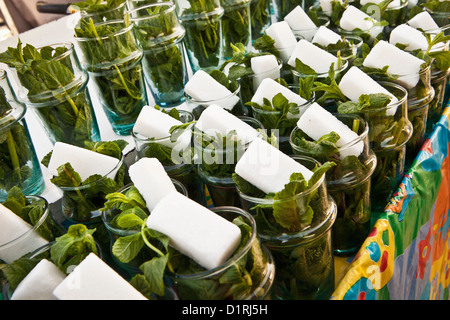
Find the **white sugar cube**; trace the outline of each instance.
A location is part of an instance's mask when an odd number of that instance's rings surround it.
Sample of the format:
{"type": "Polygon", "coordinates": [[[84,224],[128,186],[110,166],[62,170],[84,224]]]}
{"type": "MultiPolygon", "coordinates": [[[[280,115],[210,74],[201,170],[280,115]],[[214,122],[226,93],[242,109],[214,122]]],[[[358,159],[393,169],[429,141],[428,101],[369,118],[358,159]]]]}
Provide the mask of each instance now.
{"type": "Polygon", "coordinates": [[[233,253],[239,245],[241,240],[241,233],[239,227],[205,207],[177,192],[169,192],[159,203],[155,209],[147,219],[147,226],[168,236],[170,245],[185,255],[191,258],[206,269],[210,269],[215,268],[223,264],[233,253]]]}
{"type": "Polygon", "coordinates": [[[335,44],[342,40],[342,37],[338,34],[325,26],[320,26],[314,36],[312,40],[312,44],[317,44],[323,47],[326,47],[331,44],[335,44]]]}
{"type": "Polygon", "coordinates": [[[274,41],[274,46],[276,49],[280,49],[280,58],[286,62],[289,58],[289,57],[297,42],[297,40],[292,30],[289,25],[286,21],[280,21],[271,24],[265,31],[266,34],[271,37],[274,41]]]}
{"type": "Polygon", "coordinates": [[[170,148],[174,148],[176,145],[179,150],[182,150],[189,145],[191,135],[189,131],[187,131],[177,138],[177,141],[170,141],[170,131],[171,127],[181,125],[182,122],[172,117],[168,114],[149,106],[144,106],[141,111],[137,119],[133,128],[133,132],[147,138],[154,138],[156,142],[170,148]]]}
{"type": "Polygon", "coordinates": [[[219,104],[226,109],[231,110],[236,104],[239,100],[238,96],[234,94],[224,86],[213,78],[210,74],[202,70],[197,70],[194,74],[189,80],[186,84],[184,89],[186,94],[198,102],[207,103],[214,103],[219,104]]]}
{"type": "Polygon", "coordinates": [[[339,147],[345,147],[340,149],[340,157],[342,159],[350,155],[359,156],[362,152],[364,148],[364,142],[359,138],[358,134],[353,131],[346,125],[338,119],[331,113],[322,107],[317,103],[313,103],[303,114],[297,122],[297,126],[311,138],[316,141],[320,139],[324,135],[328,134],[333,131],[341,137],[335,144],[339,147]]]}
{"type": "Polygon", "coordinates": [[[116,158],[93,151],[84,148],[61,142],[55,142],[49,163],[48,168],[51,174],[55,176],[58,175],[57,170],[58,167],[69,162],[73,169],[79,174],[82,181],[86,180],[90,176],[96,174],[103,176],[107,176],[113,179],[118,169],[118,165],[120,161],[116,158]]]}
{"type": "Polygon", "coordinates": [[[374,19],[361,10],[350,4],[343,12],[339,23],[341,28],[348,31],[351,31],[355,29],[361,29],[363,32],[372,28],[374,24],[374,19]]]}
{"type": "Polygon", "coordinates": [[[236,116],[217,105],[211,105],[203,111],[198,120],[195,127],[209,135],[215,136],[217,132],[224,136],[228,133],[234,130],[236,131],[236,138],[240,140],[244,143],[247,143],[255,139],[260,133],[254,128],[236,116]]]}
{"type": "Polygon", "coordinates": [[[254,72],[253,81],[253,90],[256,91],[260,84],[263,79],[268,78],[275,79],[280,78],[280,66],[277,59],[274,55],[264,55],[252,57],[250,60],[250,64],[253,72],[254,72]]]}
{"type": "Polygon", "coordinates": [[[428,11],[422,11],[407,21],[407,24],[417,29],[421,29],[424,31],[437,31],[439,28],[439,26],[435,21],[428,11]]]}
{"type": "Polygon", "coordinates": [[[267,193],[275,193],[284,189],[285,184],[289,183],[292,173],[302,173],[306,180],[310,179],[313,173],[301,164],[264,140],[260,139],[255,139],[249,146],[237,163],[234,172],[264,192],[267,193]]]}
{"type": "Polygon", "coordinates": [[[298,105],[303,105],[307,101],[299,95],[274,80],[270,78],[265,78],[261,83],[252,98],[251,101],[261,105],[263,104],[263,98],[267,98],[271,103],[274,96],[280,93],[291,103],[295,103],[298,105]]]}
{"type": "Polygon", "coordinates": [[[391,31],[389,39],[389,43],[394,45],[399,44],[408,45],[402,50],[411,51],[418,49],[423,50],[427,50],[428,44],[426,37],[422,33],[422,32],[417,29],[406,24],[401,24],[396,27],[391,31]]]}
{"type": "Polygon", "coordinates": [[[65,279],[66,275],[54,264],[47,259],[43,259],[33,268],[19,284],[11,296],[11,300],[56,300],[56,298],[53,294],[54,289],[65,279]]]}
{"type": "Polygon", "coordinates": [[[134,125],[134,131],[139,134],[148,138],[160,139],[168,137],[170,135],[169,131],[172,126],[181,125],[182,122],[161,111],[147,105],[142,108],[134,125]]]}
{"type": "Polygon", "coordinates": [[[295,66],[296,59],[298,59],[303,63],[307,65],[313,69],[318,74],[327,74],[333,62],[335,70],[337,65],[338,60],[336,56],[335,56],[323,49],[303,39],[301,39],[297,44],[288,62],[292,67],[296,67],[295,66]]]}
{"type": "Polygon", "coordinates": [[[303,9],[298,5],[284,17],[284,21],[286,21],[289,25],[294,34],[302,36],[305,40],[311,41],[312,38],[317,30],[317,26],[303,9]]]}
{"type": "Polygon", "coordinates": [[[341,79],[338,86],[343,94],[352,101],[358,102],[359,98],[362,94],[373,94],[382,93],[390,96],[391,100],[390,105],[393,105],[387,109],[386,114],[390,116],[394,115],[396,113],[398,100],[395,96],[364,72],[356,66],[352,66],[348,71],[341,79]]]}
{"type": "Polygon", "coordinates": [[[31,252],[47,244],[49,242],[40,236],[38,232],[28,223],[2,204],[0,202],[0,260],[2,260],[9,264],[26,254],[31,252]]]}
{"type": "Polygon", "coordinates": [[[393,75],[399,75],[398,79],[396,81],[407,89],[415,87],[419,80],[419,73],[422,65],[425,61],[381,39],[371,50],[364,60],[363,65],[366,67],[377,68],[381,68],[388,66],[387,72],[393,75]]]}
{"type": "Polygon", "coordinates": [[[176,189],[172,181],[162,165],[157,158],[142,158],[129,166],[129,175],[131,180],[145,201],[149,210],[152,211],[159,201],[169,192],[176,189]]]}
{"type": "Polygon", "coordinates": [[[79,263],[67,277],[57,286],[53,292],[54,296],[59,300],[148,300],[143,295],[113,269],[96,255],[91,252],[84,260],[79,263]]]}
{"type": "Polygon", "coordinates": [[[330,16],[331,16],[332,12],[332,2],[336,1],[337,2],[342,3],[342,1],[340,0],[319,0],[319,4],[321,8],[325,15],[330,16]]]}

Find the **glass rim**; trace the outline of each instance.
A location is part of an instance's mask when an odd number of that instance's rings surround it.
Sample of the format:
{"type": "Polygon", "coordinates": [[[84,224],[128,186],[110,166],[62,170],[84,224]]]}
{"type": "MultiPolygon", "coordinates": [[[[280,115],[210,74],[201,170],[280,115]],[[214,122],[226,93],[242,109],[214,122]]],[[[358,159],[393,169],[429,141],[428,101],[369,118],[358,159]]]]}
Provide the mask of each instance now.
{"type": "MultiPolygon", "coordinates": [[[[125,230],[113,227],[107,219],[107,213],[111,213],[112,209],[108,209],[106,210],[101,210],[101,218],[104,224],[108,231],[110,231],[116,234],[124,234],[120,236],[123,236],[135,234],[141,232],[137,230],[125,230]]],[[[187,189],[180,181],[173,178],[170,178],[175,187],[178,188],[184,196],[188,197],[188,193],[187,189]]],[[[131,188],[131,187],[135,185],[131,182],[116,191],[118,193],[123,193],[131,188]]],[[[151,214],[150,210],[147,208],[149,210],[150,214],[151,214]]]]}
{"type": "MultiPolygon", "coordinates": [[[[302,108],[310,105],[314,103],[316,98],[315,95],[315,91],[311,91],[311,98],[307,100],[302,104],[297,106],[290,109],[294,110],[302,108]]],[[[273,110],[264,110],[261,108],[254,107],[253,105],[250,105],[252,111],[261,114],[269,114],[267,115],[275,114],[279,114],[280,112],[281,111],[273,110]]],[[[297,85],[289,85],[288,88],[301,88],[297,85]]]]}
{"type": "MultiPolygon", "coordinates": [[[[31,228],[24,233],[14,239],[2,244],[0,244],[0,250],[3,250],[15,245],[16,244],[21,241],[26,239],[30,234],[37,231],[48,217],[52,217],[50,215],[50,208],[49,203],[44,197],[37,195],[27,195],[24,197],[28,200],[43,200],[44,204],[43,205],[44,212],[41,217],[32,228],[31,228]]],[[[14,211],[13,214],[15,214],[14,211]]]]}
{"type": "MultiPolygon", "coordinates": [[[[341,41],[343,40],[349,44],[349,46],[348,48],[338,49],[332,49],[331,52],[333,52],[349,50],[361,47],[364,41],[363,38],[357,35],[351,34],[347,34],[349,35],[341,35],[341,41]]],[[[312,42],[314,44],[319,45],[319,44],[312,42]]]]}
{"type": "MultiPolygon", "coordinates": [[[[244,193],[236,186],[236,189],[239,195],[245,200],[258,204],[263,204],[270,205],[276,202],[282,202],[296,200],[307,195],[308,195],[318,189],[320,185],[324,184],[325,178],[325,174],[323,174],[319,180],[312,186],[306,190],[296,194],[291,197],[292,198],[282,200],[278,200],[262,198],[251,196],[244,193]]],[[[297,160],[305,160],[310,162],[318,166],[322,164],[315,159],[309,156],[297,155],[289,155],[292,159],[297,160]]]]}
{"type": "Polygon", "coordinates": [[[216,18],[221,18],[224,14],[225,13],[225,9],[220,5],[219,6],[214,8],[214,10],[209,11],[197,12],[191,13],[177,14],[180,21],[180,22],[184,23],[182,22],[188,23],[195,22],[207,19],[209,20],[211,16],[219,16],[216,18]]]}
{"type": "MultiPolygon", "coordinates": [[[[138,141],[142,143],[157,143],[169,140],[171,136],[169,135],[165,137],[159,138],[157,138],[147,137],[135,131],[134,125],[131,131],[131,136],[138,141]]],[[[188,122],[194,121],[195,118],[191,111],[185,110],[179,110],[177,111],[181,114],[187,115],[189,118],[188,122]]],[[[190,125],[186,130],[191,127],[190,125]]]]}
{"type": "Polygon", "coordinates": [[[240,143],[239,145],[235,146],[234,147],[234,143],[231,149],[225,148],[217,148],[215,145],[211,148],[210,146],[214,143],[211,143],[204,147],[200,144],[197,138],[201,134],[196,134],[195,132],[203,133],[200,136],[208,135],[208,134],[195,126],[195,124],[192,126],[193,134],[192,133],[193,139],[193,145],[196,150],[201,150],[203,154],[205,152],[209,153],[216,152],[220,154],[237,151],[235,150],[247,149],[248,147],[254,139],[262,138],[263,134],[257,130],[259,129],[263,130],[265,129],[262,123],[258,119],[248,116],[238,116],[239,119],[248,124],[246,121],[256,124],[259,127],[254,129],[258,132],[256,137],[250,141],[245,142],[244,144],[240,143]]]}
{"type": "MultiPolygon", "coordinates": [[[[23,119],[26,113],[26,105],[25,105],[17,100],[12,109],[8,110],[8,111],[4,116],[0,118],[0,132],[2,132],[9,129],[13,124],[18,122],[23,119]]],[[[9,82],[6,70],[0,69],[0,81],[7,80],[9,87],[9,82]]],[[[5,93],[5,99],[9,102],[10,100],[6,96],[6,91],[5,93]]],[[[11,93],[15,96],[14,92],[11,89],[11,93]]]]}
{"type": "MultiPolygon", "coordinates": [[[[190,102],[204,105],[219,104],[218,102],[227,100],[234,96],[238,96],[240,89],[240,85],[238,81],[236,80],[237,85],[237,89],[226,96],[219,99],[207,100],[199,100],[195,99],[185,92],[184,93],[184,97],[185,95],[186,102],[190,102]]],[[[240,101],[236,102],[239,103],[239,102],[240,101]]]]}
{"type": "Polygon", "coordinates": [[[399,106],[407,103],[408,93],[408,91],[402,86],[397,83],[389,81],[375,81],[382,86],[397,98],[398,101],[394,103],[390,103],[386,106],[381,108],[370,108],[366,110],[361,111],[361,115],[362,114],[369,113],[367,114],[379,112],[393,107],[394,106],[399,106]],[[397,90],[402,93],[402,97],[398,96],[389,90],[388,89],[389,87],[394,89],[397,90]]]}
{"type": "MultiPolygon", "coordinates": [[[[357,114],[344,114],[334,113],[333,115],[337,118],[348,118],[360,121],[360,123],[364,124],[364,129],[359,135],[358,133],[358,137],[347,143],[343,145],[338,147],[339,151],[348,149],[349,148],[355,145],[360,142],[364,142],[367,137],[368,139],[369,127],[368,122],[360,116],[357,114]]],[[[299,147],[300,146],[295,145],[292,139],[294,135],[297,131],[302,130],[297,126],[295,126],[291,133],[289,137],[289,141],[291,145],[294,150],[304,150],[299,147]]]]}
{"type": "Polygon", "coordinates": [[[266,53],[259,56],[262,56],[271,55],[275,57],[278,63],[277,66],[271,69],[264,71],[265,72],[255,73],[239,77],[236,81],[239,81],[248,77],[248,78],[252,78],[260,76],[264,76],[262,77],[265,78],[264,75],[270,74],[271,73],[276,70],[281,70],[283,66],[283,62],[282,59],[281,59],[272,53],[270,52],[260,52],[262,53],[266,53]]]}
{"type": "Polygon", "coordinates": [[[176,6],[174,2],[172,1],[161,1],[163,2],[149,3],[143,4],[128,10],[126,11],[128,12],[130,21],[133,22],[137,21],[144,20],[161,15],[166,15],[171,13],[176,10],[176,6]],[[162,12],[154,13],[141,17],[132,17],[132,13],[134,13],[138,11],[150,8],[159,7],[163,7],[166,6],[169,8],[163,10],[162,12]]]}
{"type": "Polygon", "coordinates": [[[50,105],[57,105],[66,102],[67,100],[62,101],[55,98],[55,95],[63,95],[72,89],[77,88],[76,90],[69,95],[68,95],[70,99],[86,88],[88,84],[89,78],[88,72],[80,68],[80,76],[70,83],[64,86],[51,91],[47,91],[32,95],[28,95],[24,90],[19,91],[18,99],[23,103],[31,107],[35,108],[46,107],[50,105]],[[35,99],[38,100],[49,100],[47,101],[41,101],[37,102],[31,101],[35,99]]]}
{"type": "MultiPolygon", "coordinates": [[[[122,152],[120,160],[118,158],[118,163],[108,172],[107,173],[96,180],[89,183],[89,184],[78,186],[80,187],[62,187],[58,186],[61,190],[66,192],[82,190],[92,187],[95,184],[107,178],[109,178],[109,174],[110,175],[116,171],[115,175],[116,173],[125,162],[125,157],[123,153],[122,152]]],[[[110,179],[115,179],[115,176],[112,178],[110,179]]],[[[83,180],[82,183],[84,182],[83,180]]]]}
{"type": "Polygon", "coordinates": [[[231,256],[223,263],[219,266],[199,272],[195,273],[188,274],[184,274],[174,273],[169,271],[166,273],[176,279],[183,280],[197,280],[216,275],[224,271],[231,266],[237,262],[247,254],[250,250],[254,242],[254,241],[258,241],[257,232],[257,228],[256,223],[252,215],[243,209],[238,207],[230,206],[221,206],[217,207],[208,208],[212,211],[217,214],[222,212],[225,213],[231,212],[239,215],[239,217],[244,217],[247,223],[249,223],[252,229],[252,233],[247,242],[238,252],[236,252],[231,256]]]}
{"type": "MultiPolygon", "coordinates": [[[[319,78],[327,78],[329,74],[329,70],[325,72],[321,73],[317,73],[317,71],[315,75],[304,74],[295,70],[295,68],[291,66],[291,72],[292,72],[294,76],[300,77],[305,76],[311,76],[319,78]]],[[[342,57],[341,62],[342,60],[342,64],[340,67],[334,68],[335,76],[340,73],[346,70],[349,65],[349,61],[347,59],[343,59],[342,57]]]]}
{"type": "Polygon", "coordinates": [[[75,40],[81,42],[91,42],[101,40],[107,40],[112,37],[119,36],[128,32],[132,31],[133,27],[134,29],[134,24],[130,23],[131,24],[127,25],[127,22],[123,20],[116,19],[114,20],[110,20],[99,22],[94,24],[95,27],[107,25],[114,25],[112,24],[119,25],[123,23],[124,27],[106,35],[101,36],[97,37],[80,37],[75,34],[74,37],[75,40]]]}
{"type": "Polygon", "coordinates": [[[127,5],[127,1],[129,0],[127,0],[113,8],[109,8],[105,10],[102,10],[93,12],[89,12],[83,9],[84,10],[80,10],[80,14],[82,19],[107,13],[112,12],[123,7],[127,5]]]}
{"type": "Polygon", "coordinates": [[[298,33],[312,31],[317,30],[319,27],[324,26],[326,27],[330,25],[330,18],[326,16],[318,16],[317,19],[320,20],[325,20],[325,23],[317,25],[313,28],[294,29],[292,29],[292,31],[295,35],[296,36],[303,36],[300,34],[296,34],[298,33]]]}

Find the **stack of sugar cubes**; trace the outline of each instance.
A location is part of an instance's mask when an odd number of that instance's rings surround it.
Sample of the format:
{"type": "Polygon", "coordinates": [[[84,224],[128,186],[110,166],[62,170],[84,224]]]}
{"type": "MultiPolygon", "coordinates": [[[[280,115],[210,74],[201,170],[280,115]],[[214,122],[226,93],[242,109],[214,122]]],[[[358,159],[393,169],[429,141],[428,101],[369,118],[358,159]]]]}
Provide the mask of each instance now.
{"type": "Polygon", "coordinates": [[[154,158],[142,158],[130,166],[129,171],[130,178],[144,200],[148,209],[151,213],[147,220],[147,227],[169,236],[169,244],[207,269],[215,268],[225,262],[239,245],[241,238],[240,230],[237,226],[225,219],[176,190],[173,183],[158,160],[154,158]]]}
{"type": "Polygon", "coordinates": [[[232,92],[227,88],[216,80],[209,74],[202,70],[197,70],[185,85],[185,93],[191,98],[193,103],[206,106],[213,103],[218,104],[222,107],[231,111],[240,100],[239,96],[232,92]]]}
{"type": "Polygon", "coordinates": [[[407,89],[414,88],[418,83],[420,79],[420,75],[421,68],[425,61],[398,47],[384,40],[379,40],[374,46],[367,55],[363,63],[363,67],[376,68],[381,69],[388,65],[387,72],[391,75],[395,75],[399,77],[395,81],[407,89]]]}

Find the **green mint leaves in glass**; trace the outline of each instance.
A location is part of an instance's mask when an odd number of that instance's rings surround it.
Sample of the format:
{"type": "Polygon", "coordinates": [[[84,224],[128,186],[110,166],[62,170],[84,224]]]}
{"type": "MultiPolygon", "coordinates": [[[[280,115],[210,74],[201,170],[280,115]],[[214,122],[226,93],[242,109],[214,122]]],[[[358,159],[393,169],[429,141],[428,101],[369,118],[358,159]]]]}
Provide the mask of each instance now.
{"type": "Polygon", "coordinates": [[[10,47],[4,52],[0,54],[0,61],[6,64],[12,69],[22,86],[18,96],[19,100],[25,103],[36,112],[52,143],[59,141],[75,145],[82,146],[85,141],[100,141],[100,135],[98,125],[87,88],[88,76],[81,68],[72,43],[59,43],[38,48],[28,44],[23,47],[20,38],[16,48],[10,47]]]}
{"type": "Polygon", "coordinates": [[[187,55],[190,61],[191,67],[194,72],[201,69],[206,70],[211,70],[217,68],[222,62],[223,58],[222,22],[222,18],[224,14],[224,10],[219,0],[177,0],[178,17],[186,30],[186,34],[185,43],[187,55]]]}
{"type": "Polygon", "coordinates": [[[249,52],[251,48],[251,17],[250,6],[251,0],[221,0],[221,4],[224,9],[224,14],[222,18],[222,30],[224,45],[223,54],[225,59],[228,59],[232,57],[234,52],[231,44],[238,43],[243,44],[249,52]]]}
{"type": "Polygon", "coordinates": [[[84,68],[89,72],[90,80],[95,86],[99,99],[114,132],[119,135],[129,135],[139,113],[143,106],[147,104],[145,81],[141,62],[143,55],[142,50],[137,43],[133,31],[133,24],[130,24],[128,19],[121,21],[110,21],[94,24],[93,20],[80,19],[79,23],[75,28],[75,37],[83,55],[84,68]]]}
{"type": "Polygon", "coordinates": [[[26,106],[18,102],[8,80],[6,72],[2,70],[0,72],[0,199],[4,200],[7,196],[9,191],[15,187],[20,189],[27,195],[38,195],[43,192],[45,186],[43,176],[27,124],[25,118],[26,106]]]}
{"type": "Polygon", "coordinates": [[[184,86],[188,79],[188,75],[184,55],[184,46],[183,41],[185,34],[184,28],[178,21],[175,4],[172,2],[162,2],[158,3],[141,6],[129,11],[131,21],[134,25],[136,39],[144,51],[142,63],[147,84],[148,84],[156,104],[162,107],[171,107],[176,106],[184,102],[184,86]]]}

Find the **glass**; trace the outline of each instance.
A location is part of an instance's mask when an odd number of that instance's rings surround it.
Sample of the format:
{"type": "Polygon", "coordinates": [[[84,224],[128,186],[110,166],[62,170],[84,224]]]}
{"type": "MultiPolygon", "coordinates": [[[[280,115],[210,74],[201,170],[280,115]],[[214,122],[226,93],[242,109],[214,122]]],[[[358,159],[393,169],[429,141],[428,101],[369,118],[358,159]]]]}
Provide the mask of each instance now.
{"type": "Polygon", "coordinates": [[[45,185],[39,161],[33,144],[25,117],[26,111],[26,106],[18,101],[8,79],[7,74],[4,70],[0,70],[0,100],[2,100],[0,114],[0,161],[2,173],[0,180],[0,201],[4,201],[8,196],[9,190],[14,187],[19,187],[24,195],[39,195],[44,191],[45,185]]]}
{"type": "MultiPolygon", "coordinates": [[[[315,93],[311,92],[312,94],[310,99],[305,101],[304,103],[293,108],[290,108],[286,114],[277,110],[264,110],[253,105],[249,107],[254,118],[261,122],[263,126],[267,131],[268,137],[274,136],[277,138],[279,149],[287,154],[292,154],[292,149],[289,143],[289,135],[296,125],[301,113],[313,103],[316,102],[315,93]]],[[[294,92],[298,93],[300,88],[299,86],[289,85],[289,89],[294,92]]]]}
{"type": "MultiPolygon", "coordinates": [[[[274,299],[287,300],[328,299],[334,291],[334,258],[331,237],[331,228],[336,218],[337,209],[336,204],[327,191],[325,175],[310,188],[285,200],[277,200],[255,197],[245,194],[237,187],[241,200],[242,208],[250,213],[255,219],[261,241],[273,255],[276,268],[276,273],[271,297],[274,299]],[[292,223],[288,228],[282,225],[277,219],[277,212],[283,208],[292,208],[300,218],[312,212],[314,217],[309,221],[292,223]]],[[[291,157],[311,170],[321,164],[312,158],[297,155],[291,157]]]]}
{"type": "Polygon", "coordinates": [[[131,135],[131,130],[143,106],[147,104],[145,81],[141,61],[144,54],[136,41],[133,31],[134,25],[121,21],[110,21],[94,24],[81,20],[75,28],[77,42],[83,54],[84,67],[89,73],[91,82],[94,86],[102,107],[115,133],[119,135],[131,135]]]}
{"type": "Polygon", "coordinates": [[[240,208],[224,206],[226,207],[215,207],[211,208],[212,211],[230,221],[237,219],[242,219],[245,223],[251,227],[251,235],[241,247],[225,262],[221,265],[215,268],[190,274],[186,274],[179,272],[175,268],[174,272],[168,272],[167,275],[173,285],[173,289],[182,300],[262,300],[269,298],[273,283],[275,274],[275,266],[271,253],[260,242],[258,236],[257,227],[253,218],[249,213],[240,208]],[[246,278],[245,284],[241,281],[246,278]],[[215,288],[211,291],[207,288],[215,288]],[[232,278],[229,274],[233,274],[232,278]]]}
{"type": "MultiPolygon", "coordinates": [[[[325,84],[330,84],[331,80],[329,71],[322,73],[317,73],[313,75],[309,74],[304,74],[297,71],[291,66],[291,72],[293,76],[293,83],[299,83],[300,79],[305,79],[313,77],[315,78],[314,82],[319,82],[325,84]]],[[[336,106],[334,101],[330,99],[325,99],[327,100],[322,99],[324,92],[318,91],[314,91],[315,101],[322,105],[324,107],[333,111],[336,106]]],[[[335,66],[334,73],[334,79],[336,83],[339,83],[342,76],[349,67],[349,60],[341,60],[341,65],[335,66]]]]}
{"type": "Polygon", "coordinates": [[[114,180],[123,174],[118,172],[125,169],[124,156],[122,155],[116,166],[107,174],[93,181],[91,181],[78,187],[64,187],[58,186],[62,192],[62,197],[61,206],[63,214],[70,223],[81,223],[86,225],[95,224],[101,222],[101,209],[106,201],[105,186],[104,184],[107,179],[112,179],[114,180]]]}
{"type": "Polygon", "coordinates": [[[420,71],[418,75],[400,75],[399,79],[394,81],[401,85],[405,81],[418,78],[418,83],[412,87],[404,86],[407,90],[408,94],[407,97],[408,117],[413,127],[413,132],[411,137],[407,143],[407,159],[411,159],[415,158],[425,140],[425,135],[428,112],[430,104],[433,100],[435,94],[434,89],[431,84],[431,65],[429,65],[420,71]]]}
{"type": "MultiPolygon", "coordinates": [[[[117,226],[115,222],[116,217],[123,212],[115,206],[113,208],[102,211],[101,216],[102,221],[106,229],[110,239],[110,243],[109,247],[110,251],[110,255],[114,263],[130,275],[134,275],[142,272],[139,268],[140,265],[146,261],[151,259],[154,255],[153,250],[140,250],[136,257],[127,263],[120,261],[113,253],[112,248],[117,239],[121,237],[125,237],[134,235],[140,232],[140,230],[123,229],[117,226]]],[[[182,183],[172,178],[171,180],[173,183],[177,191],[186,196],[188,196],[188,191],[182,183]]],[[[128,184],[116,192],[125,194],[129,191],[133,184],[128,184]]]]}
{"type": "MultiPolygon", "coordinates": [[[[390,5],[388,6],[381,16],[381,19],[376,19],[379,21],[385,21],[389,24],[382,30],[385,34],[383,39],[389,39],[390,32],[396,27],[404,23],[406,23],[408,11],[408,0],[400,0],[398,6],[390,5]]],[[[373,13],[370,10],[368,14],[373,13]]]]}
{"type": "MultiPolygon", "coordinates": [[[[167,147],[172,144],[170,141],[170,136],[159,139],[157,139],[146,137],[138,133],[133,130],[132,133],[136,148],[136,161],[144,157],[153,157],[158,159],[164,167],[165,170],[170,177],[179,181],[189,190],[189,197],[193,200],[201,204],[205,205],[206,203],[203,183],[200,178],[197,171],[197,167],[194,163],[192,157],[191,144],[186,145],[183,149],[178,152],[175,159],[173,157],[173,148],[167,147]],[[161,148],[164,150],[166,155],[171,154],[170,160],[167,156],[161,156],[161,148]]],[[[180,118],[180,122],[187,123],[194,121],[194,117],[192,113],[184,110],[179,110],[180,118]]],[[[188,128],[186,132],[191,132],[188,128]]]]}
{"type": "Polygon", "coordinates": [[[27,201],[40,204],[42,202],[42,211],[43,213],[38,221],[31,225],[29,229],[16,238],[12,239],[5,243],[0,244],[0,259],[9,264],[27,254],[45,245],[50,241],[54,240],[54,237],[61,235],[62,231],[58,229],[51,213],[48,201],[43,197],[35,195],[30,195],[25,197],[27,201]]]}
{"type": "Polygon", "coordinates": [[[283,21],[285,16],[291,12],[296,6],[300,6],[306,12],[308,12],[308,10],[311,6],[315,4],[317,2],[314,0],[293,0],[289,1],[281,0],[273,0],[273,17],[276,22],[281,21],[283,21]]]}
{"type": "Polygon", "coordinates": [[[222,31],[224,44],[223,47],[223,53],[224,59],[232,58],[234,51],[231,45],[239,43],[243,44],[247,52],[251,52],[251,21],[250,8],[251,0],[221,0],[221,4],[224,9],[224,14],[222,18],[222,31]]]}
{"type": "Polygon", "coordinates": [[[63,142],[78,146],[84,146],[84,141],[91,141],[96,142],[100,141],[100,133],[87,85],[89,78],[88,74],[82,69],[73,44],[69,42],[64,42],[36,48],[40,54],[48,57],[46,62],[42,62],[42,69],[18,73],[14,68],[13,72],[21,86],[18,92],[18,99],[35,112],[52,143],[63,142]],[[47,84],[40,89],[35,83],[29,81],[30,77],[47,84]],[[48,81],[49,73],[51,78],[56,78],[58,81],[48,81]]]}
{"type": "Polygon", "coordinates": [[[227,96],[220,99],[204,101],[197,100],[188,95],[186,92],[184,93],[186,102],[186,106],[189,111],[194,115],[195,119],[198,119],[203,111],[210,105],[215,104],[220,106],[229,111],[233,114],[237,116],[242,116],[246,115],[245,109],[242,104],[239,95],[241,85],[237,84],[237,89],[233,92],[232,92],[227,96]]]}
{"type": "Polygon", "coordinates": [[[346,42],[346,48],[336,48],[330,45],[326,48],[322,47],[316,43],[313,43],[316,45],[327,51],[335,56],[340,55],[341,59],[348,61],[348,65],[346,69],[350,69],[353,65],[353,61],[358,57],[359,57],[362,52],[362,48],[363,40],[361,37],[350,35],[343,37],[344,44],[346,42]]]}
{"type": "MultiPolygon", "coordinates": [[[[198,174],[209,192],[214,206],[239,206],[240,202],[232,176],[235,166],[249,146],[250,142],[235,141],[233,138],[219,141],[214,137],[209,137],[201,131],[194,127],[194,145],[195,163],[198,163],[198,174]]],[[[256,119],[249,117],[238,117],[243,121],[256,129],[264,129],[264,126],[256,119]]],[[[260,137],[254,138],[259,139],[260,137]]]]}
{"type": "Polygon", "coordinates": [[[194,0],[189,3],[191,5],[187,7],[185,1],[176,1],[178,12],[178,16],[186,31],[185,44],[186,52],[189,59],[193,73],[201,69],[207,71],[219,68],[223,61],[223,46],[222,23],[222,18],[224,14],[224,9],[221,5],[219,0],[194,0]]]}
{"type": "Polygon", "coordinates": [[[383,26],[376,25],[371,28],[366,30],[362,30],[358,28],[357,29],[349,30],[344,29],[339,26],[337,26],[337,33],[344,37],[351,36],[357,36],[363,39],[363,42],[369,45],[369,47],[372,47],[376,41],[376,40],[383,39],[384,37],[384,26],[383,26]]]}
{"type": "Polygon", "coordinates": [[[178,20],[176,13],[176,8],[174,2],[161,2],[158,3],[141,6],[129,11],[130,19],[134,26],[134,31],[138,42],[144,51],[142,63],[146,82],[150,89],[156,104],[162,107],[172,107],[177,106],[184,102],[184,86],[188,79],[188,74],[185,61],[183,40],[185,35],[185,30],[178,20]]]}
{"type": "MultiPolygon", "coordinates": [[[[241,103],[244,106],[251,100],[257,89],[262,80],[266,78],[270,78],[274,79],[281,78],[281,70],[283,66],[282,60],[278,58],[278,65],[274,68],[261,73],[248,75],[240,78],[238,80],[240,88],[239,94],[241,103]]],[[[246,108],[247,112],[252,116],[252,111],[246,108]]]]}
{"type": "MultiPolygon", "coordinates": [[[[92,19],[94,23],[105,22],[103,21],[119,20],[123,20],[124,18],[127,7],[127,2],[125,1],[112,8],[108,7],[111,6],[106,3],[102,3],[94,5],[90,8],[88,7],[80,9],[80,18],[88,20],[92,19]]],[[[113,3],[110,0],[109,3],[113,3]]]]}
{"type": "Polygon", "coordinates": [[[369,143],[377,158],[377,165],[371,179],[371,203],[372,211],[382,211],[403,177],[406,157],[406,144],[412,136],[413,128],[408,116],[407,98],[408,94],[407,90],[401,86],[392,82],[376,81],[397,98],[398,101],[383,108],[367,108],[358,113],[368,124],[369,130],[369,143]]]}
{"type": "Polygon", "coordinates": [[[252,43],[258,38],[264,35],[266,29],[270,26],[271,22],[271,0],[251,0],[250,6],[251,28],[251,35],[252,43]]]}
{"type": "Polygon", "coordinates": [[[432,131],[434,126],[440,119],[442,115],[444,107],[444,101],[447,83],[450,72],[446,72],[439,70],[432,70],[431,79],[430,81],[435,93],[433,100],[429,106],[426,128],[426,134],[432,131]]]}
{"type": "Polygon", "coordinates": [[[333,114],[336,118],[358,134],[357,138],[332,152],[318,154],[310,148],[304,148],[299,139],[311,140],[299,127],[294,128],[290,137],[290,142],[295,154],[313,157],[321,163],[332,161],[337,164],[326,172],[327,191],[337,204],[337,217],[332,229],[332,234],[334,254],[348,256],[357,252],[369,233],[371,220],[371,205],[370,201],[371,189],[371,177],[375,169],[377,161],[375,153],[371,150],[368,137],[369,129],[367,122],[359,116],[354,114],[333,114]],[[361,152],[358,156],[352,152],[357,148],[361,148],[361,152]]]}

